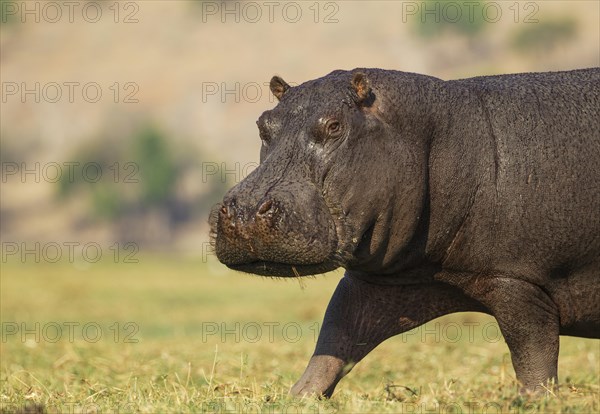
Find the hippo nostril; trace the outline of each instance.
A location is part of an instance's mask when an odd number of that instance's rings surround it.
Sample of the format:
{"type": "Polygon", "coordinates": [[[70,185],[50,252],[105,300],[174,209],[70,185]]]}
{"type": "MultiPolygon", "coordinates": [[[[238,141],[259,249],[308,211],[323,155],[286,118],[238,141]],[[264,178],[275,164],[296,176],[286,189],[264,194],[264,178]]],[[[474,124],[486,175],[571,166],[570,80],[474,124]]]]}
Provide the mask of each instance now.
{"type": "Polygon", "coordinates": [[[272,210],[273,205],[273,201],[271,200],[267,200],[260,206],[257,212],[257,215],[264,215],[267,213],[272,210]]]}

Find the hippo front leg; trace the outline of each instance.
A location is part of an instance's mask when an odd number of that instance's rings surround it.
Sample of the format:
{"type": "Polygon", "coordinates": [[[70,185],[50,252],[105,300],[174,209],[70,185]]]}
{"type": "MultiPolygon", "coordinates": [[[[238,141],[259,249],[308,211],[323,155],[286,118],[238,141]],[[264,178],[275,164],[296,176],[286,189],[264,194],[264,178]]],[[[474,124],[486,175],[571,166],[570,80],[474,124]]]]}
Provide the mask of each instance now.
{"type": "Polygon", "coordinates": [[[384,340],[390,337],[412,329],[432,319],[450,313],[462,311],[485,311],[480,304],[465,295],[458,289],[445,283],[433,282],[415,285],[396,286],[371,284],[347,275],[340,282],[328,306],[314,353],[302,377],[291,389],[292,395],[315,395],[331,396],[339,380],[349,372],[353,366],[384,340]]]}

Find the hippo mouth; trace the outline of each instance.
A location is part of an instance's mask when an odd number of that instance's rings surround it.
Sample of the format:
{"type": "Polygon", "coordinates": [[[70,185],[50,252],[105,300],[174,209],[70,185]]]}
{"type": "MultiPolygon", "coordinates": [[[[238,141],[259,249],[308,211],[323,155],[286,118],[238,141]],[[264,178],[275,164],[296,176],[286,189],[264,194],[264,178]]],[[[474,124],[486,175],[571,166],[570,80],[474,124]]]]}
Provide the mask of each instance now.
{"type": "Polygon", "coordinates": [[[335,270],[339,267],[335,260],[318,264],[302,265],[296,265],[263,261],[256,261],[248,263],[232,265],[226,265],[233,270],[264,276],[289,277],[298,277],[307,276],[324,273],[335,270]]]}

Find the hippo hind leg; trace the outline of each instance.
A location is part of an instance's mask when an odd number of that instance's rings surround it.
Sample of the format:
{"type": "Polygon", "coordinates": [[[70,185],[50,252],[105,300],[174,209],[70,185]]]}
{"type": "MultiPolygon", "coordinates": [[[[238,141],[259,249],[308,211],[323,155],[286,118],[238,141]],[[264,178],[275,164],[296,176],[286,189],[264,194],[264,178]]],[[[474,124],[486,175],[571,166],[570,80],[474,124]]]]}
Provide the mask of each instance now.
{"type": "Polygon", "coordinates": [[[557,372],[559,345],[559,309],[546,290],[529,282],[509,277],[497,276],[484,278],[472,277],[468,283],[462,284],[465,292],[485,305],[496,319],[509,348],[517,379],[521,383],[521,393],[536,393],[545,392],[557,382],[557,372]]]}

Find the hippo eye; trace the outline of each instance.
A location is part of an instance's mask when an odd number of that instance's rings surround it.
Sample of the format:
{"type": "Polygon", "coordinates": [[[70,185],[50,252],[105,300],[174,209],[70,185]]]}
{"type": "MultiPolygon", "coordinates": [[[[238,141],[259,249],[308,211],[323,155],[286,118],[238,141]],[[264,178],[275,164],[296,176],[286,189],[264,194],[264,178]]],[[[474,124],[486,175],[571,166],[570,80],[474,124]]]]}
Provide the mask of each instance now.
{"type": "Polygon", "coordinates": [[[342,129],[341,127],[341,123],[336,119],[330,119],[326,122],[325,126],[327,133],[330,137],[336,137],[340,135],[342,129]]]}

